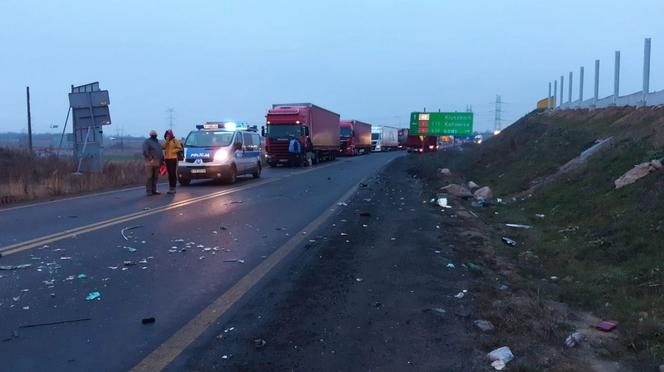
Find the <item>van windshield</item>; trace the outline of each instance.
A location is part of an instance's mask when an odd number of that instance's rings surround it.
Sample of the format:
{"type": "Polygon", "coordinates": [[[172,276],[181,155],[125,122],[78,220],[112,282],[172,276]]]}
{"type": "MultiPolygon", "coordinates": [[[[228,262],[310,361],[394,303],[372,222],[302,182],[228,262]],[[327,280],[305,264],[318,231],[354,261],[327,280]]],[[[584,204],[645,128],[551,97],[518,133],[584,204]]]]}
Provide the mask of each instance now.
{"type": "Polygon", "coordinates": [[[194,131],[189,134],[185,142],[185,147],[224,147],[230,145],[231,141],[233,137],[233,132],[211,131],[194,131]]]}
{"type": "Polygon", "coordinates": [[[299,125],[277,125],[271,124],[273,125],[267,125],[267,137],[271,140],[285,140],[289,139],[289,136],[299,137],[301,134],[301,130],[299,125]]]}

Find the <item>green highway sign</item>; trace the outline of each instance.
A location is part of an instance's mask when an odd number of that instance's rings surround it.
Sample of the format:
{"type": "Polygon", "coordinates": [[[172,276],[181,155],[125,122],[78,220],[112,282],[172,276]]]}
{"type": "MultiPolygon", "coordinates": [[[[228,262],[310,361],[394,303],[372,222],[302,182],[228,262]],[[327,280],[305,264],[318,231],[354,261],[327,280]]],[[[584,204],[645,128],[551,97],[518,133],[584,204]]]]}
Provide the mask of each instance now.
{"type": "Polygon", "coordinates": [[[410,120],[410,134],[416,135],[453,136],[465,136],[472,135],[473,131],[473,112],[459,112],[449,113],[433,112],[429,113],[417,112],[412,112],[410,120]]]}

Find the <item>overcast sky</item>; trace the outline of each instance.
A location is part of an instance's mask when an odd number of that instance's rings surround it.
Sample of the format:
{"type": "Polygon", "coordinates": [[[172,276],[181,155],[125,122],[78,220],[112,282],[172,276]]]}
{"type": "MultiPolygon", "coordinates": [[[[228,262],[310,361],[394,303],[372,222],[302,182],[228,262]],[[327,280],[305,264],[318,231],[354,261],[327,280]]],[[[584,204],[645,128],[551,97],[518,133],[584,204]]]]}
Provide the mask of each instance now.
{"type": "Polygon", "coordinates": [[[653,37],[651,90],[664,89],[664,3],[660,0],[525,1],[377,0],[300,1],[248,0],[182,1],[65,1],[1,0],[0,9],[0,131],[21,131],[26,127],[25,86],[31,87],[34,132],[52,131],[50,124],[63,125],[68,107],[67,94],[71,86],[97,81],[110,92],[112,125],[105,130],[110,135],[123,128],[125,133],[143,135],[151,128],[162,129],[168,127],[168,108],[173,108],[176,134],[183,135],[197,123],[216,120],[243,120],[261,124],[271,103],[311,102],[341,114],[342,118],[363,120],[374,124],[406,126],[410,112],[422,110],[462,111],[471,104],[476,114],[475,129],[493,129],[493,103],[497,93],[503,96],[506,125],[533,109],[537,100],[547,96],[547,82],[573,70],[577,80],[579,66],[586,65],[586,97],[593,90],[590,86],[594,59],[602,59],[601,96],[612,93],[613,52],[618,49],[622,51],[621,95],[640,90],[644,37],[653,37]]]}

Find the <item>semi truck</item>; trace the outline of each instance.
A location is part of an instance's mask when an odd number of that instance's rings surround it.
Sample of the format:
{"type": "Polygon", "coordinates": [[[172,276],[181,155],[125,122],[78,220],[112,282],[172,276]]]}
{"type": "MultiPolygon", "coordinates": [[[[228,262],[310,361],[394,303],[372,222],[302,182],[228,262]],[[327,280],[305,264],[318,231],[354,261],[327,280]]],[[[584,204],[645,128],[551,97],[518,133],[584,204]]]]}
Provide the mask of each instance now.
{"type": "Polygon", "coordinates": [[[368,154],[371,150],[371,130],[372,126],[369,124],[355,120],[348,121],[342,121],[340,124],[340,146],[339,151],[340,155],[353,156],[361,154],[368,154]]]}
{"type": "Polygon", "coordinates": [[[398,129],[393,127],[383,126],[372,126],[371,135],[371,147],[372,151],[387,151],[399,148],[398,147],[398,129]]]}
{"type": "Polygon", "coordinates": [[[407,140],[406,146],[408,152],[415,152],[419,153],[428,152],[434,152],[438,150],[437,136],[428,136],[408,135],[407,140]]]}
{"type": "Polygon", "coordinates": [[[409,133],[409,129],[407,128],[403,128],[398,130],[398,148],[401,149],[405,149],[407,144],[407,141],[409,133]]]}
{"type": "Polygon", "coordinates": [[[266,128],[265,133],[266,141],[267,161],[270,166],[289,163],[289,142],[291,137],[298,139],[302,146],[303,151],[312,152],[312,162],[316,164],[324,160],[334,160],[340,148],[340,115],[328,110],[310,103],[295,103],[291,104],[274,104],[266,116],[266,128]]]}

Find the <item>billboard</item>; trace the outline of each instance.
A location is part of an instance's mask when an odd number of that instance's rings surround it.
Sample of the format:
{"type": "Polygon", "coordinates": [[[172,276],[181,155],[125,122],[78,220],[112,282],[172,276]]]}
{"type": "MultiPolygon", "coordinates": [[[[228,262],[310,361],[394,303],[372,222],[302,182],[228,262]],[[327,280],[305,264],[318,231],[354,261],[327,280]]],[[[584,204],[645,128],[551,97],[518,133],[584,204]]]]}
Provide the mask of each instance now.
{"type": "Polygon", "coordinates": [[[73,129],[74,155],[78,162],[77,172],[101,172],[103,163],[103,126],[111,124],[109,108],[110,101],[108,91],[100,89],[98,82],[77,86],[72,86],[69,95],[69,102],[72,115],[73,129]]]}
{"type": "Polygon", "coordinates": [[[412,112],[410,119],[410,134],[441,136],[465,136],[472,135],[473,131],[473,112],[434,112],[430,113],[420,112],[412,112]]]}

